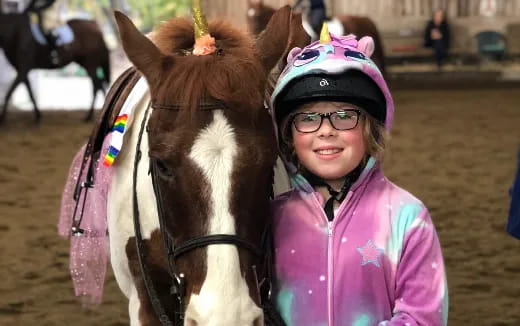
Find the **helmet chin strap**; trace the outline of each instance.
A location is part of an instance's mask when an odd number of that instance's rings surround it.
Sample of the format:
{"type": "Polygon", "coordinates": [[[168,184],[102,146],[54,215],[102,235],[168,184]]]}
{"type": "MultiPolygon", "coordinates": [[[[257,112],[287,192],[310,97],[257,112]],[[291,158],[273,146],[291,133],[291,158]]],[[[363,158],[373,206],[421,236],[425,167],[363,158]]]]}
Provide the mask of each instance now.
{"type": "Polygon", "coordinates": [[[334,200],[340,203],[343,201],[351,187],[356,181],[359,177],[364,168],[366,163],[366,159],[363,159],[358,166],[344,177],[344,183],[341,189],[337,191],[324,181],[320,178],[314,174],[306,170],[303,173],[304,177],[310,182],[313,187],[320,186],[326,187],[328,191],[331,196],[326,202],[324,206],[324,210],[326,214],[329,221],[332,221],[334,217],[334,200]]]}

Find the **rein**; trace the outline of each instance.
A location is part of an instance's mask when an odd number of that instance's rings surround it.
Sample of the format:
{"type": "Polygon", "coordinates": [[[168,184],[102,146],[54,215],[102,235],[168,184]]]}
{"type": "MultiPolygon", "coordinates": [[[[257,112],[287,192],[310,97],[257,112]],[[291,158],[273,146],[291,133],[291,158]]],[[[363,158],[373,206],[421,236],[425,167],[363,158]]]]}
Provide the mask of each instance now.
{"type": "MultiPolygon", "coordinates": [[[[146,109],[139,131],[134,162],[133,181],[133,216],[137,250],[139,262],[145,286],[151,303],[162,326],[184,326],[185,309],[184,305],[185,285],[185,275],[176,272],[174,260],[184,254],[197,248],[220,244],[231,244],[249,251],[258,257],[263,257],[264,261],[263,266],[265,270],[264,278],[259,281],[255,265],[251,267],[257,284],[257,294],[264,311],[265,325],[284,326],[285,324],[281,317],[272,304],[271,300],[273,273],[272,243],[270,225],[267,226],[262,235],[262,249],[249,241],[232,234],[218,234],[199,237],[191,239],[177,246],[173,246],[173,237],[166,231],[163,211],[161,203],[162,195],[157,182],[156,164],[155,160],[150,160],[150,170],[153,187],[155,193],[158,212],[160,229],[163,237],[165,252],[168,258],[169,272],[172,284],[169,290],[174,302],[174,315],[172,321],[164,309],[150,275],[150,272],[146,264],[146,249],[142,238],[139,209],[137,199],[137,177],[138,165],[142,156],[141,148],[142,135],[145,130],[150,107],[157,109],[179,110],[182,105],[167,105],[151,102],[146,109]]],[[[226,108],[224,104],[219,102],[202,103],[198,106],[202,110],[213,110],[226,108]]]]}

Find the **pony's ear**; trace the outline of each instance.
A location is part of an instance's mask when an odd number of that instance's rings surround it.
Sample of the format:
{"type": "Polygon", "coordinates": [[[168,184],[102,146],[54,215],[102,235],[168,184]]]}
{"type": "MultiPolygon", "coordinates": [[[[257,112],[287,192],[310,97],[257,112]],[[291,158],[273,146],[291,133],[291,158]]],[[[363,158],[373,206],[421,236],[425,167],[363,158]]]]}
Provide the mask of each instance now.
{"type": "Polygon", "coordinates": [[[292,13],[291,15],[290,30],[290,34],[288,43],[286,49],[282,55],[284,67],[287,63],[288,55],[292,49],[297,48],[303,48],[311,43],[311,39],[310,37],[303,27],[302,20],[302,13],[292,13]]]}
{"type": "Polygon", "coordinates": [[[163,60],[165,57],[149,38],[140,33],[130,19],[122,13],[116,10],[114,14],[118,27],[120,36],[124,51],[132,63],[146,78],[150,84],[154,84],[161,72],[161,68],[163,60]]]}
{"type": "Polygon", "coordinates": [[[274,67],[280,58],[285,59],[290,50],[295,47],[303,47],[309,44],[310,39],[303,29],[301,14],[292,13],[290,6],[286,5],[275,12],[264,31],[260,34],[256,43],[256,51],[266,70],[269,71],[274,67]]]}

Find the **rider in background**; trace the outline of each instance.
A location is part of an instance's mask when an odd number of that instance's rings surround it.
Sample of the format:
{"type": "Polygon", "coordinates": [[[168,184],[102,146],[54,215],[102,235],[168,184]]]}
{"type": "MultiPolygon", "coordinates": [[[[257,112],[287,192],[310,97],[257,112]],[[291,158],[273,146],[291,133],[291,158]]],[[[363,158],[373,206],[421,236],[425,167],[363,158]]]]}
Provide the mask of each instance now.
{"type": "Polygon", "coordinates": [[[37,18],[36,22],[40,28],[46,40],[49,47],[51,57],[51,61],[55,64],[59,64],[58,48],[56,43],[57,39],[57,35],[54,35],[53,30],[55,28],[63,23],[60,13],[61,5],[59,4],[62,0],[34,0],[34,8],[39,8],[35,13],[37,18]]]}
{"type": "MultiPolygon", "coordinates": [[[[321,27],[323,23],[327,17],[327,13],[325,4],[324,0],[308,0],[308,20],[310,24],[316,35],[319,35],[321,27]]],[[[303,5],[303,0],[297,0],[293,7],[296,8],[303,5]]]]}

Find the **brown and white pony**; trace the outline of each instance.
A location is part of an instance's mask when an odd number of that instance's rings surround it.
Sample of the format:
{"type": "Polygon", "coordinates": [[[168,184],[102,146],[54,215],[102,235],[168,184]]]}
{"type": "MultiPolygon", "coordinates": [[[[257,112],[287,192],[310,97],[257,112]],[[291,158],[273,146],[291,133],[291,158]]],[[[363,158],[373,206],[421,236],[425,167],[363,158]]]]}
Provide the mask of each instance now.
{"type": "Polygon", "coordinates": [[[133,125],[125,134],[125,143],[112,167],[113,173],[108,195],[107,207],[111,262],[119,286],[128,299],[131,325],[168,325],[156,316],[140,267],[132,219],[134,215],[133,203],[138,205],[141,233],[147,255],[145,263],[165,314],[174,319],[175,308],[170,296],[172,284],[171,267],[183,278],[184,325],[201,326],[259,326],[265,324],[258,291],[258,278],[262,277],[263,259],[244,247],[226,242],[195,247],[170,260],[163,249],[169,240],[174,249],[192,240],[213,235],[231,235],[259,247],[270,220],[269,200],[271,191],[273,170],[277,156],[277,148],[270,116],[264,106],[264,94],[268,73],[292,47],[305,45],[309,40],[301,27],[301,15],[292,15],[290,7],[286,6],[274,14],[265,31],[255,42],[246,34],[222,22],[209,23],[209,33],[216,39],[217,51],[211,55],[196,56],[191,54],[194,43],[194,26],[186,19],[175,18],[165,22],[153,33],[153,42],[139,32],[125,15],[115,13],[124,50],[132,63],[146,78],[150,91],[134,109],[133,125]],[[142,157],[135,165],[136,149],[139,138],[142,157]],[[139,129],[142,121],[147,124],[145,129],[139,129]]]}
{"type": "MultiPolygon", "coordinates": [[[[379,68],[384,75],[385,73],[385,60],[383,43],[376,25],[370,18],[364,16],[343,15],[334,17],[328,22],[331,33],[344,35],[353,34],[360,38],[364,36],[369,36],[373,38],[375,47],[374,52],[371,58],[379,68]],[[339,23],[340,27],[340,31],[336,31],[333,27],[339,23]]],[[[248,0],[247,20],[250,32],[258,36],[265,28],[270,18],[276,10],[264,4],[262,0],[248,0]]],[[[309,23],[304,18],[303,23],[305,29],[311,38],[315,40],[320,38],[316,35],[309,23]]]]}

